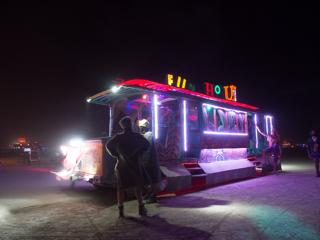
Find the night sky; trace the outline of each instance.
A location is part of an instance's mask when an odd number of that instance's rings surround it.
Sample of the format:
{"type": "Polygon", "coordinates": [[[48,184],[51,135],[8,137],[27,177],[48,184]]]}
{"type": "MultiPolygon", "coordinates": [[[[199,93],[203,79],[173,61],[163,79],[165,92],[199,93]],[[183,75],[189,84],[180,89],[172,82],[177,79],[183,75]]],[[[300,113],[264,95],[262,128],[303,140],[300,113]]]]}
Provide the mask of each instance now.
{"type": "Polygon", "coordinates": [[[311,128],[320,129],[319,96],[320,83],[319,79],[320,71],[319,6],[318,1],[301,1],[297,4],[290,1],[203,1],[147,1],[6,1],[2,0],[0,4],[0,20],[1,104],[0,147],[7,146],[19,137],[24,137],[28,140],[42,140],[45,146],[55,147],[73,137],[99,137],[101,131],[107,131],[108,108],[87,103],[85,98],[110,88],[114,85],[112,79],[119,78],[127,80],[137,78],[166,83],[166,77],[168,73],[186,78],[188,83],[198,84],[195,91],[204,93],[199,82],[208,82],[222,86],[234,84],[237,88],[238,102],[260,107],[260,111],[274,116],[276,126],[283,140],[293,143],[306,143],[311,128]]]}

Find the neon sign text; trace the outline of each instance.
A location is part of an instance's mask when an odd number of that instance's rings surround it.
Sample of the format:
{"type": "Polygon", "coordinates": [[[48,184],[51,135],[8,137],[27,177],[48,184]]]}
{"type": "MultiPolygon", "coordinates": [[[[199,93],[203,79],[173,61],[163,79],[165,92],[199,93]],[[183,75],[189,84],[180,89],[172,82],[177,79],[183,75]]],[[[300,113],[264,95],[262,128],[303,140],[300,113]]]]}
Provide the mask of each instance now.
{"type": "MultiPolygon", "coordinates": [[[[179,75],[177,79],[177,84],[176,86],[180,88],[180,84],[181,85],[181,88],[185,89],[186,85],[186,79],[183,79],[182,84],[182,86],[181,83],[181,78],[179,75]]],[[[173,75],[169,74],[167,76],[168,81],[167,79],[168,85],[172,86],[173,84],[173,75]]],[[[194,91],[195,91],[195,85],[189,84],[189,90],[194,91]]]]}
{"type": "MultiPolygon", "coordinates": [[[[223,92],[224,96],[225,99],[231,101],[237,101],[236,91],[236,87],[233,85],[227,86],[223,86],[224,90],[225,91],[221,91],[221,89],[219,85],[215,85],[207,82],[205,82],[205,89],[206,95],[208,95],[214,97],[220,97],[216,95],[220,95],[223,92]]],[[[176,83],[176,87],[184,89],[186,88],[187,83],[186,79],[183,78],[183,79],[179,76],[178,75],[176,83]]],[[[167,74],[167,83],[170,87],[174,85],[173,75],[171,74],[167,74]]],[[[194,91],[195,91],[195,85],[189,84],[189,90],[194,91]]]]}
{"type": "MultiPolygon", "coordinates": [[[[219,95],[221,93],[221,89],[219,85],[214,85],[210,83],[206,82],[205,81],[205,86],[206,94],[213,97],[218,97],[215,95],[219,95]]],[[[234,101],[238,100],[236,98],[236,87],[233,85],[229,85],[231,86],[224,86],[224,96],[226,100],[234,101]],[[230,90],[227,89],[231,88],[230,89],[230,90]],[[229,93],[230,91],[230,95],[229,93]]]]}

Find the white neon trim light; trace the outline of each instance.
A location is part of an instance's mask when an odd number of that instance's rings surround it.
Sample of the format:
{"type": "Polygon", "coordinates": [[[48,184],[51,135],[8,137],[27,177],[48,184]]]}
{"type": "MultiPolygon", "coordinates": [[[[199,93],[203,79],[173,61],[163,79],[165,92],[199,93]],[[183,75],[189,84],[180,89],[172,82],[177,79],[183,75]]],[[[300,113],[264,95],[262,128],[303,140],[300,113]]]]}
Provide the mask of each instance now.
{"type": "Polygon", "coordinates": [[[158,112],[157,108],[158,108],[157,96],[158,95],[154,94],[154,106],[155,122],[155,139],[159,138],[158,137],[158,112]]]}
{"type": "Polygon", "coordinates": [[[268,118],[269,117],[265,116],[266,122],[266,134],[268,134],[268,118]]]}
{"type": "MultiPolygon", "coordinates": [[[[255,127],[255,131],[256,141],[256,148],[258,148],[258,140],[257,127],[255,127]]],[[[256,113],[254,118],[255,122],[255,126],[257,126],[257,117],[256,113]]]]}
{"type": "Polygon", "coordinates": [[[184,99],[183,103],[184,119],[184,124],[183,128],[184,132],[184,150],[187,151],[187,137],[186,133],[187,135],[186,131],[187,133],[186,128],[187,123],[186,118],[187,118],[186,114],[187,116],[186,107],[186,102],[184,99]]]}
{"type": "Polygon", "coordinates": [[[241,133],[234,133],[222,132],[218,132],[204,131],[203,133],[207,134],[211,134],[224,135],[247,135],[249,134],[241,133]]]}
{"type": "Polygon", "coordinates": [[[266,129],[266,134],[270,134],[268,132],[269,127],[268,129],[268,119],[270,119],[270,126],[271,134],[273,129],[272,122],[272,118],[274,117],[266,115],[265,117],[266,119],[266,127],[267,131],[266,129]]]}

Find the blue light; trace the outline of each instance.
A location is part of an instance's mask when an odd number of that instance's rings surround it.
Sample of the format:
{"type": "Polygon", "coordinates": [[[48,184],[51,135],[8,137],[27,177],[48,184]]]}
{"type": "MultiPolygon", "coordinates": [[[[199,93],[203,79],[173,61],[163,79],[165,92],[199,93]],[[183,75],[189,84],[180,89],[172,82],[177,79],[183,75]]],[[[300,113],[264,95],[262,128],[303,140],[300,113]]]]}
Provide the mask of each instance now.
{"type": "Polygon", "coordinates": [[[166,96],[163,94],[160,96],[163,98],[166,96]]]}

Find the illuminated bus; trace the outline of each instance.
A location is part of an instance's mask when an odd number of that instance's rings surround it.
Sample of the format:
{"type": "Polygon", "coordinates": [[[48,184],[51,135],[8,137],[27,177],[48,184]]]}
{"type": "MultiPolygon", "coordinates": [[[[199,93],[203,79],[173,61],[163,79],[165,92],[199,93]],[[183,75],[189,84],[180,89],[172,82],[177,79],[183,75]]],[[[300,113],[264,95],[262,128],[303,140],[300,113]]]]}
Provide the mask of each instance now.
{"type": "MultiPolygon", "coordinates": [[[[56,173],[58,178],[74,180],[84,180],[93,184],[98,188],[114,184],[114,168],[116,160],[106,153],[105,145],[109,138],[122,131],[118,121],[125,116],[129,116],[134,121],[144,119],[148,119],[154,136],[161,170],[167,183],[166,191],[170,192],[188,189],[199,186],[209,186],[214,184],[256,175],[257,171],[257,158],[261,156],[262,149],[266,148],[268,144],[265,137],[258,133],[256,125],[263,131],[270,134],[273,127],[273,117],[259,113],[257,107],[237,102],[236,93],[231,87],[228,99],[224,99],[173,86],[140,79],[133,79],[118,84],[113,88],[87,98],[88,103],[93,104],[105,105],[109,107],[109,136],[105,138],[89,139],[77,148],[65,147],[66,156],[63,163],[67,170],[63,173],[56,173]]],[[[266,166],[258,170],[264,172],[272,171],[272,164],[266,166]]],[[[281,162],[276,169],[281,171],[281,162]]]]}

